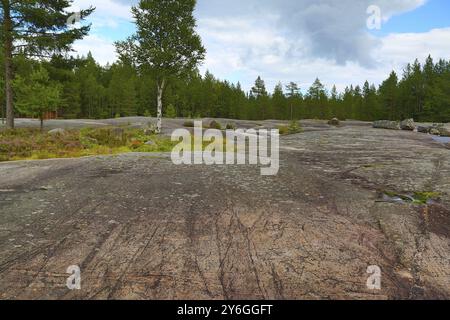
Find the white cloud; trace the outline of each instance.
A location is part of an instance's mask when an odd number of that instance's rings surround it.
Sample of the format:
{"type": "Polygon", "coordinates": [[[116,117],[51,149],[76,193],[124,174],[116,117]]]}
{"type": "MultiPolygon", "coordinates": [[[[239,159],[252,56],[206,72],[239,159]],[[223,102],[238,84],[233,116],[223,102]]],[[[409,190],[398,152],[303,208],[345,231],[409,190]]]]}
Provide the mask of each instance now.
{"type": "MultiPolygon", "coordinates": [[[[429,53],[435,58],[449,58],[450,46],[450,28],[433,30],[423,33],[393,34],[380,38],[370,35],[365,26],[367,17],[366,8],[372,4],[380,6],[384,21],[396,15],[415,9],[424,4],[427,0],[363,0],[359,1],[347,0],[251,0],[199,0],[196,15],[198,19],[198,30],[208,51],[202,71],[208,69],[215,75],[222,79],[228,79],[234,82],[240,81],[245,89],[249,89],[258,75],[262,76],[271,90],[277,82],[297,81],[305,89],[318,77],[330,87],[334,84],[341,90],[348,84],[362,84],[366,79],[378,85],[394,69],[400,73],[405,64],[413,61],[416,57],[423,60],[429,53]]],[[[113,46],[107,35],[97,33],[95,23],[111,24],[112,29],[121,27],[121,21],[131,20],[130,7],[132,1],[120,0],[104,0],[95,2],[97,10],[93,18],[93,34],[77,44],[75,48],[84,54],[91,50],[100,63],[113,62],[116,57],[113,46]]],[[[78,7],[87,7],[92,0],[75,0],[78,7]]]]}
{"type": "Polygon", "coordinates": [[[108,40],[93,34],[88,36],[82,40],[78,41],[74,44],[73,48],[77,54],[86,56],[90,51],[97,62],[102,65],[106,65],[107,63],[111,63],[117,60],[117,55],[115,51],[115,47],[113,43],[108,40]]]}
{"type": "Polygon", "coordinates": [[[101,17],[101,20],[114,20],[119,19],[130,20],[132,19],[132,15],[130,11],[130,2],[128,1],[121,2],[112,0],[94,0],[96,1],[88,0],[75,0],[72,7],[75,9],[85,9],[91,6],[95,7],[96,9],[93,15],[94,18],[101,17]]]}
{"type": "Polygon", "coordinates": [[[380,59],[394,66],[410,62],[416,58],[423,60],[430,54],[435,58],[450,58],[450,26],[449,28],[435,29],[425,33],[412,33],[390,34],[382,39],[383,44],[377,53],[380,59]]]}

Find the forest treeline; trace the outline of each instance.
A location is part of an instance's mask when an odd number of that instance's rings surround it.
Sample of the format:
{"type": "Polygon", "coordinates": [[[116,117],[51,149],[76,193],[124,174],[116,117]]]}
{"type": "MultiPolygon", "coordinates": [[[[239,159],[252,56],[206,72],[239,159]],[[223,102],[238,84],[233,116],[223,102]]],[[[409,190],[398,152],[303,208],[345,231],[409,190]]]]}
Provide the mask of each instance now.
{"type": "MultiPolygon", "coordinates": [[[[209,72],[202,76],[199,72],[194,72],[183,80],[171,79],[164,94],[164,116],[169,117],[213,117],[254,120],[275,119],[283,120],[298,119],[329,119],[333,117],[369,121],[383,119],[397,120],[409,118],[413,118],[417,121],[450,122],[450,61],[442,60],[436,62],[430,57],[423,63],[416,61],[406,66],[401,76],[394,72],[378,87],[368,83],[347,87],[344,92],[338,92],[335,87],[328,91],[318,78],[310,88],[299,88],[296,83],[278,84],[272,92],[268,92],[263,79],[259,76],[250,92],[245,92],[240,85],[217,79],[209,72]]],[[[144,73],[125,61],[119,61],[111,65],[100,66],[90,53],[87,57],[69,58],[57,56],[45,61],[32,60],[19,55],[15,57],[16,76],[25,78],[38,68],[46,71],[49,81],[57,85],[61,93],[61,101],[56,111],[61,118],[87,118],[92,119],[131,116],[156,116],[156,79],[150,72],[144,73]]],[[[3,89],[1,95],[2,106],[6,105],[3,89]]],[[[0,84],[3,88],[3,77],[0,84]]]]}

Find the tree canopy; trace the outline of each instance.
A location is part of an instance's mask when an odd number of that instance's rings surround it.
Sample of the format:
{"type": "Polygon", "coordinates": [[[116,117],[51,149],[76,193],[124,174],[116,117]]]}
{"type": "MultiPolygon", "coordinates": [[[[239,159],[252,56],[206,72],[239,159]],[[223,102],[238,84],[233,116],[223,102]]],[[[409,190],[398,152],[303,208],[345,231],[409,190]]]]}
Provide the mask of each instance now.
{"type": "Polygon", "coordinates": [[[143,72],[147,71],[154,75],[157,86],[157,132],[161,132],[161,122],[163,113],[162,106],[162,96],[168,81],[174,78],[184,78],[191,74],[195,71],[198,65],[205,57],[205,50],[202,45],[200,36],[195,32],[196,22],[193,14],[197,0],[141,0],[138,5],[132,8],[132,12],[138,32],[125,41],[116,43],[117,50],[123,61],[129,61],[143,72]]]}
{"type": "Polygon", "coordinates": [[[76,40],[81,39],[89,33],[90,25],[74,27],[72,22],[81,21],[91,14],[94,10],[92,7],[76,13],[68,11],[74,1],[70,0],[0,0],[0,18],[1,30],[0,39],[3,45],[3,53],[5,68],[4,73],[6,106],[7,114],[7,124],[9,128],[14,128],[14,102],[12,86],[15,70],[13,63],[13,55],[20,55],[37,58],[48,58],[57,53],[62,53],[70,51],[72,43],[76,40]]]}

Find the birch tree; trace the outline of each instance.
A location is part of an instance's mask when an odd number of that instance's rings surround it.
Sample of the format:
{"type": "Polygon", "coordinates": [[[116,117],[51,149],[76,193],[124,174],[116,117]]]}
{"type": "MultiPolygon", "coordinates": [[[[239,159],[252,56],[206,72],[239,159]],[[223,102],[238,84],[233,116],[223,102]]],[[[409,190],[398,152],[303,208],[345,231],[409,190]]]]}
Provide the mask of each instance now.
{"type": "Polygon", "coordinates": [[[117,50],[122,60],[132,61],[142,72],[149,72],[155,75],[157,86],[157,124],[156,129],[157,133],[161,133],[162,127],[163,103],[163,94],[168,82],[172,78],[182,78],[193,72],[205,57],[205,50],[202,44],[200,36],[195,32],[196,22],[193,13],[197,0],[140,0],[139,4],[131,9],[137,28],[137,32],[125,41],[116,43],[117,50]]]}

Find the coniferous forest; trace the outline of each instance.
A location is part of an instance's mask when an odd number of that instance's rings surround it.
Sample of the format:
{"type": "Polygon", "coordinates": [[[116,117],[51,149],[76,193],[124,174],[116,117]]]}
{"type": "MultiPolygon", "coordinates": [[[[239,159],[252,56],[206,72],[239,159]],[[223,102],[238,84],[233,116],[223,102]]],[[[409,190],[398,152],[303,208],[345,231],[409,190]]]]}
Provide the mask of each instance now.
{"type": "MultiPolygon", "coordinates": [[[[195,20],[192,14],[197,1],[186,0],[187,10],[179,3],[173,3],[170,10],[183,17],[183,22],[171,31],[184,30],[183,36],[174,36],[165,45],[172,48],[171,55],[178,54],[177,48],[192,46],[178,60],[189,59],[188,68],[182,64],[177,65],[176,70],[160,70],[153,65],[144,66],[139,61],[162,61],[168,57],[151,55],[136,57],[136,53],[143,51],[134,46],[139,36],[145,47],[156,47],[163,45],[148,36],[147,28],[158,31],[160,26],[167,24],[167,31],[174,22],[170,17],[163,18],[166,6],[157,2],[140,2],[140,8],[133,8],[134,17],[141,30],[132,38],[115,44],[120,58],[111,65],[101,66],[92,55],[74,57],[70,49],[73,42],[89,34],[90,26],[69,29],[66,20],[71,17],[67,11],[70,1],[54,1],[51,10],[33,1],[25,6],[13,1],[1,2],[0,83],[0,101],[2,118],[8,110],[12,122],[12,116],[27,116],[42,115],[43,110],[56,112],[59,118],[86,118],[93,119],[132,116],[157,116],[158,101],[164,106],[163,111],[165,117],[212,117],[256,120],[277,119],[281,120],[308,119],[328,119],[332,117],[369,121],[383,119],[395,120],[413,118],[417,121],[450,122],[450,61],[442,60],[436,61],[430,56],[424,61],[415,61],[405,66],[402,74],[391,73],[379,87],[369,83],[348,85],[343,92],[338,92],[335,87],[328,89],[317,78],[309,88],[301,88],[295,83],[279,83],[271,93],[266,87],[263,76],[256,79],[254,85],[249,92],[244,91],[239,83],[232,83],[216,78],[211,72],[201,75],[197,68],[206,55],[200,38],[195,32],[195,20]],[[31,110],[40,103],[39,110],[31,110]],[[41,22],[43,16],[47,22],[41,22]]],[[[92,7],[80,12],[80,19],[85,21],[94,10],[92,7]]]]}
{"type": "MultiPolygon", "coordinates": [[[[198,72],[192,74],[185,80],[173,79],[169,82],[163,98],[164,102],[164,116],[169,117],[214,117],[255,120],[274,119],[284,120],[297,119],[328,119],[332,117],[370,121],[380,119],[389,119],[394,120],[412,118],[418,121],[443,122],[450,122],[450,61],[441,60],[436,62],[430,57],[423,63],[416,61],[406,66],[401,76],[393,72],[378,88],[367,82],[361,85],[350,85],[342,92],[338,92],[335,87],[329,92],[317,78],[310,88],[301,88],[295,83],[283,84],[279,83],[272,92],[268,92],[263,79],[259,76],[250,92],[245,92],[240,85],[217,79],[209,71],[203,76],[198,72]]],[[[91,54],[86,57],[70,58],[55,55],[49,61],[40,61],[28,59],[22,56],[15,57],[16,75],[25,77],[41,67],[48,74],[49,80],[59,86],[61,93],[61,101],[56,109],[60,118],[86,118],[93,119],[126,116],[156,116],[156,89],[155,80],[151,73],[143,74],[127,62],[119,61],[111,65],[101,66],[95,61],[91,54]]],[[[5,97],[2,90],[1,102],[3,107],[5,97]]]]}

